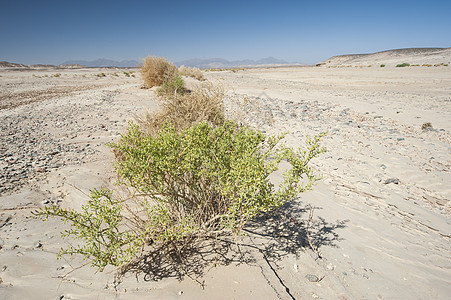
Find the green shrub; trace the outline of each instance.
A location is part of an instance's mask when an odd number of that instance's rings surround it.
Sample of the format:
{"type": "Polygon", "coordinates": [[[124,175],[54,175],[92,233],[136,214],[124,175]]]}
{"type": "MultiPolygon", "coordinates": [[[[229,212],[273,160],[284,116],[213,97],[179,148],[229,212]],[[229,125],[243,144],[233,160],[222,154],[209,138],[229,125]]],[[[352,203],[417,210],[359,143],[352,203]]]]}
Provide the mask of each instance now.
{"type": "Polygon", "coordinates": [[[178,75],[178,71],[177,67],[173,64],[167,61],[165,58],[159,57],[148,56],[143,60],[143,64],[140,69],[144,84],[145,88],[150,88],[156,86],[160,86],[167,81],[177,76],[178,75]]]}
{"type": "Polygon", "coordinates": [[[90,202],[79,212],[54,207],[37,210],[34,215],[45,218],[56,216],[70,223],[73,228],[64,234],[83,241],[84,245],[72,246],[59,254],[82,254],[101,270],[107,265],[124,266],[140,259],[141,250],[156,251],[160,256],[180,252],[186,247],[224,233],[238,233],[247,222],[259,214],[268,212],[297,197],[301,193],[311,188],[318,179],[307,164],[325,150],[319,146],[321,135],[307,140],[307,149],[297,151],[279,144],[283,136],[269,137],[260,132],[228,122],[215,126],[202,122],[180,132],[167,122],[156,136],[144,135],[133,122],[119,142],[110,146],[124,154],[124,158],[116,164],[121,183],[132,190],[132,197],[124,201],[113,200],[111,192],[105,190],[93,191],[90,202]],[[277,188],[268,177],[278,169],[279,163],[283,160],[292,166],[284,172],[283,181],[277,188]]]}
{"type": "Polygon", "coordinates": [[[62,237],[74,237],[83,242],[84,245],[70,246],[66,250],[62,248],[58,254],[58,257],[65,255],[81,254],[90,260],[93,266],[102,271],[107,265],[120,266],[126,263],[136,256],[138,250],[143,243],[140,235],[131,231],[126,231],[121,227],[124,223],[123,211],[124,207],[120,201],[113,200],[111,191],[103,189],[91,191],[90,200],[87,205],[82,206],[82,212],[78,212],[73,210],[68,210],[55,206],[47,207],[33,212],[34,215],[47,220],[49,216],[58,217],[62,219],[65,223],[69,222],[71,226],[69,230],[62,232],[62,237]]]}
{"type": "Polygon", "coordinates": [[[181,76],[179,75],[173,76],[175,77],[170,78],[164,82],[161,86],[158,91],[158,95],[161,97],[175,97],[178,95],[182,95],[186,92],[185,84],[181,76]]]}
{"type": "Polygon", "coordinates": [[[401,64],[397,64],[396,67],[406,67],[411,65],[407,63],[403,63],[401,64]]]}
{"type": "Polygon", "coordinates": [[[385,67],[386,65],[385,64],[381,64],[380,67],[385,67]]]}

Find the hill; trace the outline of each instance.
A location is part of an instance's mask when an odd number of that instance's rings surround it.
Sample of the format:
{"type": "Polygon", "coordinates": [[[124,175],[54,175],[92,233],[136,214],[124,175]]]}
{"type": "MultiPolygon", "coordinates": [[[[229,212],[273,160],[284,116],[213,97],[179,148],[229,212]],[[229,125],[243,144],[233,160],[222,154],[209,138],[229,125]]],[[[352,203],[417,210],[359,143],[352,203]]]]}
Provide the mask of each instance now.
{"type": "Polygon", "coordinates": [[[317,66],[363,66],[384,64],[388,66],[395,66],[402,63],[417,64],[421,65],[426,64],[430,65],[441,64],[451,64],[451,48],[407,48],[403,49],[396,49],[367,54],[355,54],[334,56],[324,61],[317,64],[317,66]]]}

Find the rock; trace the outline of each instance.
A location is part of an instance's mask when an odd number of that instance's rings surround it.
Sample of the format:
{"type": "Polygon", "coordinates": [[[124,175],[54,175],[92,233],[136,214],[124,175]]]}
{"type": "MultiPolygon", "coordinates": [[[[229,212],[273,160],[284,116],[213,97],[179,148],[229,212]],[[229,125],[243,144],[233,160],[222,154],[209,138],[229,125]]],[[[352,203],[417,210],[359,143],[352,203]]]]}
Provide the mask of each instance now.
{"type": "Polygon", "coordinates": [[[319,280],[319,279],[316,275],[308,274],[304,277],[311,282],[318,282],[319,280]]]}
{"type": "Polygon", "coordinates": [[[385,180],[384,184],[391,184],[389,183],[399,184],[399,179],[395,178],[390,178],[386,180],[385,180]]]}

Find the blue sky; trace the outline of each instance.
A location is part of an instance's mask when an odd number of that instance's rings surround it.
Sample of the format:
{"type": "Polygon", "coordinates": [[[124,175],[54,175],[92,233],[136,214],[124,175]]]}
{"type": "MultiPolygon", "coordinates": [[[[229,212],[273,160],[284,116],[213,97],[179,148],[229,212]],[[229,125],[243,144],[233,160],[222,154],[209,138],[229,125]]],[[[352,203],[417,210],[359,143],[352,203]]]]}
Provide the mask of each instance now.
{"type": "Polygon", "coordinates": [[[271,56],[281,59],[305,63],[315,63],[339,54],[366,53],[399,48],[420,47],[451,47],[451,1],[383,1],[328,1],[322,0],[300,1],[212,1],[142,1],[126,0],[122,1],[46,0],[38,1],[2,0],[0,16],[0,60],[29,64],[38,63],[59,64],[67,60],[93,60],[99,58],[119,60],[138,60],[148,55],[164,56],[173,61],[195,58],[256,59],[271,56]]]}

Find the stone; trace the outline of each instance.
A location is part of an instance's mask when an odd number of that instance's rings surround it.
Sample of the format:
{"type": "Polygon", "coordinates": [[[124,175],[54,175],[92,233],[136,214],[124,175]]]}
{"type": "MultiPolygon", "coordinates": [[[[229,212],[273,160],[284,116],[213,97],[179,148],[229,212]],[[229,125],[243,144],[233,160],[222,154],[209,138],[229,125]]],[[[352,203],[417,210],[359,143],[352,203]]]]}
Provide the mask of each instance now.
{"type": "Polygon", "coordinates": [[[316,275],[308,274],[304,277],[311,282],[318,282],[319,280],[319,279],[316,275]]]}
{"type": "Polygon", "coordinates": [[[399,184],[399,179],[395,178],[390,178],[386,180],[385,179],[384,184],[388,184],[392,183],[395,184],[399,184]]]}

